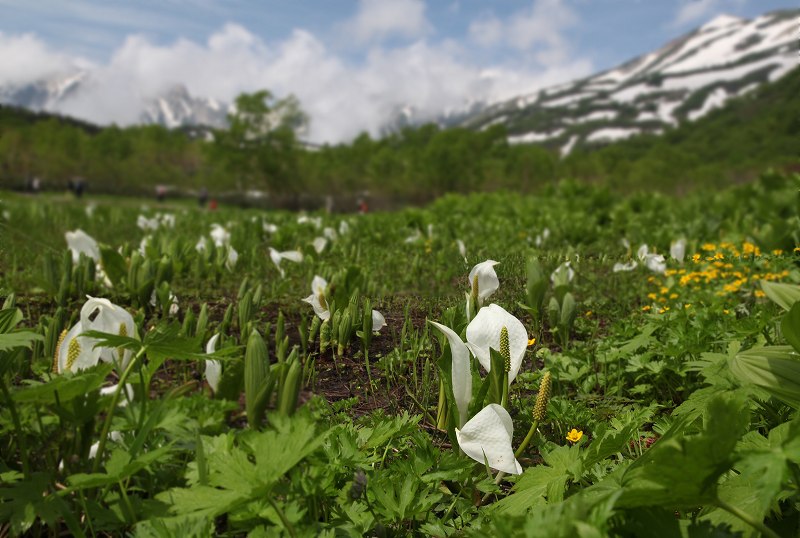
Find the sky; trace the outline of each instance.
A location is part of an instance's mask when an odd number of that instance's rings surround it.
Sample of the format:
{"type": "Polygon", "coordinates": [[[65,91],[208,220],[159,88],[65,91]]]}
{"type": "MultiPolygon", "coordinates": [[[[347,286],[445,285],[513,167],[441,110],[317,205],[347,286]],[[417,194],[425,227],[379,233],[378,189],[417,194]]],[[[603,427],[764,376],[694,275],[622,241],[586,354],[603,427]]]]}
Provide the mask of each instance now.
{"type": "Polygon", "coordinates": [[[143,102],[181,83],[194,95],[231,103],[239,93],[267,89],[280,98],[293,93],[310,119],[309,139],[319,142],[344,142],[365,131],[375,134],[401,107],[412,107],[418,118],[433,118],[443,112],[458,110],[476,101],[498,101],[599,72],[650,51],[724,13],[749,19],[770,10],[800,7],[794,0],[436,0],[0,0],[0,87],[65,76],[80,69],[91,73],[86,91],[62,104],[59,111],[103,124],[129,124],[137,122],[143,102]]]}

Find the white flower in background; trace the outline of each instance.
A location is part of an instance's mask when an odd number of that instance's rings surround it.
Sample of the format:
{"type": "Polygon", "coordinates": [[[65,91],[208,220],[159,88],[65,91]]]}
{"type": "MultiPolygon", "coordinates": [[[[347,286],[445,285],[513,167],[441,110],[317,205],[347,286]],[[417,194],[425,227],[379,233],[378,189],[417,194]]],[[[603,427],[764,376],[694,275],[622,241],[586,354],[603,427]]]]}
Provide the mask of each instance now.
{"type": "Polygon", "coordinates": [[[226,268],[231,271],[234,269],[238,260],[239,256],[238,252],[234,248],[234,247],[229,245],[228,247],[227,258],[225,264],[226,268]]]}
{"type": "Polygon", "coordinates": [[[330,319],[330,313],[326,296],[328,285],[326,280],[319,276],[314,276],[311,287],[312,291],[312,294],[302,300],[312,305],[313,308],[316,315],[323,321],[330,319]]]}
{"type": "MultiPolygon", "coordinates": [[[[171,317],[177,315],[180,309],[177,298],[170,290],[169,299],[170,304],[168,313],[171,317]]],[[[155,289],[151,294],[150,303],[151,306],[156,307],[157,305],[157,297],[155,289]]]]}
{"type": "Polygon", "coordinates": [[[137,226],[144,231],[154,231],[158,229],[160,225],[159,221],[156,217],[148,218],[140,214],[137,219],[137,226]]]}
{"type": "Polygon", "coordinates": [[[211,230],[210,235],[212,239],[217,247],[221,247],[229,244],[230,240],[230,234],[224,227],[214,222],[211,226],[211,230]]]}
{"type": "Polygon", "coordinates": [[[419,229],[415,229],[413,233],[404,240],[404,243],[413,243],[418,241],[422,238],[422,234],[419,229]]]}
{"type": "Polygon", "coordinates": [[[371,312],[372,322],[372,332],[379,332],[382,328],[387,326],[384,316],[378,311],[373,309],[371,312]]]}
{"type": "Polygon", "coordinates": [[[309,217],[306,215],[302,215],[297,218],[297,224],[309,224],[313,225],[317,229],[321,228],[322,224],[322,220],[321,217],[309,217]]]}
{"type": "Polygon", "coordinates": [[[642,244],[637,252],[637,256],[641,262],[652,271],[658,273],[664,273],[666,270],[666,262],[664,256],[660,254],[650,253],[647,244],[642,244]]]}
{"type": "Polygon", "coordinates": [[[96,211],[96,205],[93,203],[91,203],[86,206],[84,210],[86,215],[89,219],[92,219],[94,215],[95,209],[96,211]]]}
{"type": "Polygon", "coordinates": [[[616,263],[613,267],[613,272],[628,272],[634,270],[638,265],[636,261],[632,260],[624,264],[622,263],[616,263]]]}
{"type": "Polygon", "coordinates": [[[488,462],[490,468],[510,474],[518,475],[522,473],[522,467],[516,459],[511,444],[513,436],[513,424],[510,416],[504,408],[497,404],[489,404],[478,413],[461,428],[455,430],[457,440],[461,449],[467,456],[480,463],[488,462]]]}
{"type": "Polygon", "coordinates": [[[545,228],[541,233],[536,236],[534,242],[537,247],[541,247],[550,237],[550,232],[549,228],[545,228]]]}
{"type": "Polygon", "coordinates": [[[77,230],[65,232],[65,237],[68,247],[72,253],[73,263],[77,263],[80,258],[80,254],[84,254],[96,262],[100,262],[100,252],[98,244],[93,238],[80,229],[75,229],[77,230]]]}
{"type": "Polygon", "coordinates": [[[274,224],[266,222],[263,222],[262,225],[263,231],[267,233],[272,234],[276,233],[278,230],[278,226],[274,224]]]}
{"type": "Polygon", "coordinates": [[[493,266],[500,263],[491,259],[486,261],[476,264],[471,270],[468,276],[468,281],[471,287],[472,296],[478,297],[478,307],[499,288],[499,280],[493,266]]]}
{"type": "Polygon", "coordinates": [[[681,264],[684,260],[686,251],[687,242],[685,238],[681,238],[677,240],[672,242],[670,248],[670,256],[681,264]]]}
{"type": "Polygon", "coordinates": [[[319,236],[312,241],[312,245],[316,253],[319,254],[325,249],[329,241],[324,237],[319,236]]]}
{"type": "Polygon", "coordinates": [[[303,258],[303,254],[298,250],[280,252],[272,247],[269,247],[269,254],[272,261],[280,273],[281,277],[285,277],[285,272],[280,265],[282,260],[286,259],[293,262],[298,263],[302,262],[303,258]]]}
{"type": "Polygon", "coordinates": [[[459,253],[467,264],[466,247],[464,243],[461,239],[456,239],[456,244],[459,251],[459,253]]]}
{"type": "Polygon", "coordinates": [[[500,334],[504,326],[508,330],[510,357],[510,366],[508,374],[509,384],[514,380],[521,366],[523,358],[527,348],[528,338],[527,332],[522,322],[497,304],[491,304],[480,309],[478,313],[467,326],[466,333],[466,345],[487,372],[491,371],[490,348],[500,351],[500,334]]]}
{"type": "Polygon", "coordinates": [[[428,224],[427,227],[427,233],[428,239],[433,239],[434,234],[433,233],[434,228],[433,224],[428,224]]]}
{"type": "Polygon", "coordinates": [[[465,424],[468,414],[469,405],[472,398],[472,376],[470,366],[470,353],[469,349],[455,332],[448,327],[436,322],[429,321],[445,335],[450,345],[451,353],[451,378],[453,393],[457,408],[459,412],[459,428],[465,424]]]}
{"type": "Polygon", "coordinates": [[[323,235],[328,239],[332,241],[336,240],[338,236],[336,230],[331,227],[325,227],[323,230],[323,235]]]}
{"type": "MultiPolygon", "coordinates": [[[[119,400],[118,406],[123,407],[127,406],[128,402],[133,400],[135,394],[133,385],[129,383],[126,383],[123,388],[124,393],[125,397],[119,400]]],[[[113,395],[116,391],[119,385],[115,384],[110,386],[101,388],[100,393],[101,396],[108,396],[113,395]]]]}
{"type": "Polygon", "coordinates": [[[168,213],[160,214],[162,213],[157,213],[156,216],[160,221],[163,225],[169,228],[174,228],[175,224],[175,215],[168,213]]]}
{"type": "Polygon", "coordinates": [[[195,248],[197,252],[205,252],[207,248],[207,240],[205,236],[201,236],[197,243],[196,242],[195,248]]]}
{"type": "Polygon", "coordinates": [[[344,220],[339,223],[339,235],[343,236],[348,234],[350,230],[350,226],[348,222],[344,220]]]}
{"type": "MultiPolygon", "coordinates": [[[[220,361],[216,360],[206,360],[204,375],[210,387],[215,394],[217,392],[222,372],[222,367],[220,361]]],[[[215,333],[209,340],[206,346],[206,354],[213,354],[216,350],[216,346],[220,335],[215,333]]]]}
{"type": "Polygon", "coordinates": [[[551,281],[555,286],[566,285],[570,283],[574,278],[575,273],[571,266],[571,262],[569,261],[563,263],[551,273],[551,281]]]}
{"type": "Polygon", "coordinates": [[[142,238],[140,242],[139,249],[138,249],[140,253],[144,256],[146,253],[146,249],[149,244],[151,240],[151,236],[147,235],[142,238]]]}

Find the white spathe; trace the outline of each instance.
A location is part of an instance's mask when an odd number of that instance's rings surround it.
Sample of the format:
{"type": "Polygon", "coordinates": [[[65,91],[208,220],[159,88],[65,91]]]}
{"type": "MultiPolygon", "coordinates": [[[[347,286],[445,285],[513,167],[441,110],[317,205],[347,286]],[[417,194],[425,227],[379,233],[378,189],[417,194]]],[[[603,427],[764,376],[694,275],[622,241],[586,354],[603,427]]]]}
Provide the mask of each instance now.
{"type": "Polygon", "coordinates": [[[312,245],[316,253],[319,254],[327,247],[328,241],[325,237],[319,236],[312,241],[312,245]]]}
{"type": "Polygon", "coordinates": [[[446,337],[450,345],[452,359],[451,364],[451,378],[453,393],[456,404],[459,414],[459,426],[463,426],[467,420],[469,404],[472,398],[472,378],[470,366],[470,353],[468,348],[461,339],[453,330],[446,326],[430,320],[430,323],[440,330],[446,337]]]}
{"type": "Polygon", "coordinates": [[[660,254],[650,253],[647,244],[642,244],[637,251],[637,256],[645,265],[650,270],[657,273],[664,273],[666,270],[666,262],[664,256],[660,254]]]}
{"type": "Polygon", "coordinates": [[[634,259],[624,264],[622,263],[616,263],[613,267],[613,272],[628,272],[633,270],[639,265],[634,259]]]}
{"type": "Polygon", "coordinates": [[[555,286],[568,285],[574,278],[575,273],[571,266],[571,262],[568,261],[563,263],[551,273],[551,281],[555,286]]]}
{"type": "Polygon", "coordinates": [[[372,328],[372,332],[379,332],[382,328],[387,326],[384,316],[378,311],[373,309],[371,312],[372,328]]]}
{"type": "Polygon", "coordinates": [[[210,235],[216,246],[219,247],[229,244],[230,240],[230,234],[224,227],[214,222],[211,226],[211,230],[210,235]]]}
{"type": "Polygon", "coordinates": [[[77,263],[80,259],[80,255],[84,254],[96,262],[100,262],[100,253],[97,241],[80,229],[75,229],[77,230],[65,232],[65,237],[68,247],[72,253],[73,263],[77,263]]]}
{"type": "Polygon", "coordinates": [[[687,242],[685,238],[681,238],[672,242],[670,248],[670,256],[674,259],[679,262],[683,262],[685,257],[686,252],[686,248],[687,242]]]}
{"type": "Polygon", "coordinates": [[[459,253],[464,260],[465,263],[467,263],[466,248],[465,244],[464,243],[461,239],[456,239],[456,244],[459,251],[459,253]]]}
{"type": "Polygon", "coordinates": [[[500,263],[493,260],[487,260],[477,264],[471,269],[468,278],[470,287],[475,286],[475,279],[477,276],[477,288],[478,305],[482,305],[484,301],[494,293],[499,287],[499,280],[493,266],[500,263]]]}
{"type": "Polygon", "coordinates": [[[102,348],[94,348],[95,340],[87,337],[78,336],[85,331],[80,319],[66,334],[58,346],[56,356],[56,368],[58,373],[64,373],[67,371],[75,372],[96,366],[99,361],[102,348]]]}
{"type": "Polygon", "coordinates": [[[510,359],[509,384],[514,380],[521,366],[524,355],[527,348],[528,338],[527,332],[522,322],[498,305],[494,303],[480,309],[478,313],[466,328],[466,344],[487,372],[491,370],[490,348],[499,351],[500,347],[500,335],[502,328],[506,327],[509,337],[510,359]]]}
{"type": "Polygon", "coordinates": [[[326,280],[316,274],[312,281],[312,294],[302,300],[312,305],[315,313],[322,321],[330,320],[330,313],[327,302],[326,295],[328,284],[326,280]]]}
{"type": "Polygon", "coordinates": [[[282,260],[286,259],[293,262],[298,263],[302,262],[303,258],[302,252],[296,250],[280,252],[273,247],[269,247],[269,254],[272,261],[280,273],[281,277],[285,277],[285,272],[280,265],[282,260]]]}
{"type": "Polygon", "coordinates": [[[464,425],[462,429],[455,430],[458,443],[461,449],[467,456],[480,463],[488,462],[489,467],[509,474],[518,475],[522,473],[522,467],[516,459],[511,445],[513,434],[513,424],[510,416],[504,408],[497,404],[490,404],[485,407],[464,425]]]}
{"type": "MultiPolygon", "coordinates": [[[[133,338],[138,338],[135,324],[132,316],[128,311],[104,298],[95,298],[87,295],[87,299],[80,311],[80,322],[84,331],[93,330],[133,338]]],[[[118,350],[102,347],[99,358],[105,362],[118,363],[120,368],[124,370],[130,360],[132,354],[131,350],[124,350],[121,357],[118,350]]]]}
{"type": "MultiPolygon", "coordinates": [[[[215,394],[217,392],[222,372],[222,367],[220,361],[216,360],[206,360],[204,375],[210,387],[215,394]]],[[[206,354],[212,354],[216,351],[216,347],[219,336],[219,333],[212,336],[209,340],[206,346],[206,354]]]]}

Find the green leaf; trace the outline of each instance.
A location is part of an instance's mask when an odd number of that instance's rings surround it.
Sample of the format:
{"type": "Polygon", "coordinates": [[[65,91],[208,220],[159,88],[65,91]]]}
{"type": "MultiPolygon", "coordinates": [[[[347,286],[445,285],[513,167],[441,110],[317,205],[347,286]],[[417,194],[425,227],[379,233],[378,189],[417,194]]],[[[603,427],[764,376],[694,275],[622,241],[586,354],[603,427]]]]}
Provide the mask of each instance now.
{"type": "Polygon", "coordinates": [[[771,395],[796,408],[800,407],[800,357],[791,346],[770,346],[766,347],[755,348],[739,353],[732,359],[730,364],[731,372],[741,381],[752,384],[765,390],[771,395]]]}
{"type": "Polygon", "coordinates": [[[76,398],[81,397],[92,391],[98,390],[104,384],[106,376],[115,368],[112,364],[104,363],[93,368],[85,370],[74,375],[66,374],[58,376],[47,382],[32,384],[26,387],[15,390],[12,394],[13,400],[18,403],[28,403],[40,405],[48,405],[58,403],[62,405],[76,398]]]}
{"type": "Polygon", "coordinates": [[[0,310],[0,334],[10,332],[23,318],[22,312],[16,308],[8,308],[0,310]]]}
{"type": "Polygon", "coordinates": [[[19,331],[2,334],[0,334],[0,351],[5,351],[17,348],[26,348],[30,349],[33,342],[36,341],[44,341],[44,336],[28,331],[19,331]]]}
{"type": "Polygon", "coordinates": [[[791,309],[793,304],[800,301],[800,286],[796,285],[761,280],[760,282],[762,289],[768,297],[782,308],[787,311],[791,309]]]}
{"type": "Polygon", "coordinates": [[[796,302],[784,316],[781,322],[781,331],[784,337],[787,341],[796,351],[800,352],[800,302],[796,302]]]}
{"type": "Polygon", "coordinates": [[[115,288],[121,288],[124,279],[127,275],[128,269],[123,257],[117,250],[107,246],[101,246],[100,249],[101,264],[105,273],[111,281],[115,288]]]}
{"type": "Polygon", "coordinates": [[[624,472],[621,482],[624,490],[618,501],[617,507],[629,508],[642,506],[689,507],[713,503],[717,496],[717,480],[733,465],[733,451],[738,440],[749,426],[749,414],[743,398],[718,396],[711,400],[704,418],[702,430],[692,436],[687,433],[688,426],[685,420],[677,421],[653,447],[648,450],[624,472]]]}

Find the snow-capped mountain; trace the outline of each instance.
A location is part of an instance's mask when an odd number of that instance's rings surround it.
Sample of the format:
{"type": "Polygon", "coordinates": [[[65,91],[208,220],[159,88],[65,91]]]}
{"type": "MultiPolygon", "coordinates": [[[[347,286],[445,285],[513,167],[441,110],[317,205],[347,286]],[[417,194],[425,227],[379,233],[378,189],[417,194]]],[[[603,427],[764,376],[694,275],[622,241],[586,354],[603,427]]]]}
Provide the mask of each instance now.
{"type": "Polygon", "coordinates": [[[59,104],[79,90],[80,86],[87,77],[87,73],[83,71],[76,72],[46,80],[42,80],[26,84],[16,84],[0,85],[0,104],[6,104],[38,111],[55,111],[59,104]]]}
{"type": "Polygon", "coordinates": [[[201,125],[215,127],[224,127],[227,120],[227,114],[232,111],[231,106],[211,99],[192,97],[184,86],[179,85],[172,88],[164,95],[156,98],[147,103],[141,115],[141,122],[147,124],[158,124],[171,128],[195,125],[201,125]]]}
{"type": "Polygon", "coordinates": [[[695,120],[720,107],[730,98],[744,95],[766,82],[773,82],[800,65],[800,10],[772,12],[749,21],[729,16],[719,16],[701,27],[653,52],[634,59],[614,69],[586,78],[492,105],[462,121],[461,126],[485,130],[495,124],[504,124],[509,131],[509,143],[541,143],[558,148],[564,156],[580,145],[602,144],[644,133],[658,133],[681,122],[695,120]]]}

